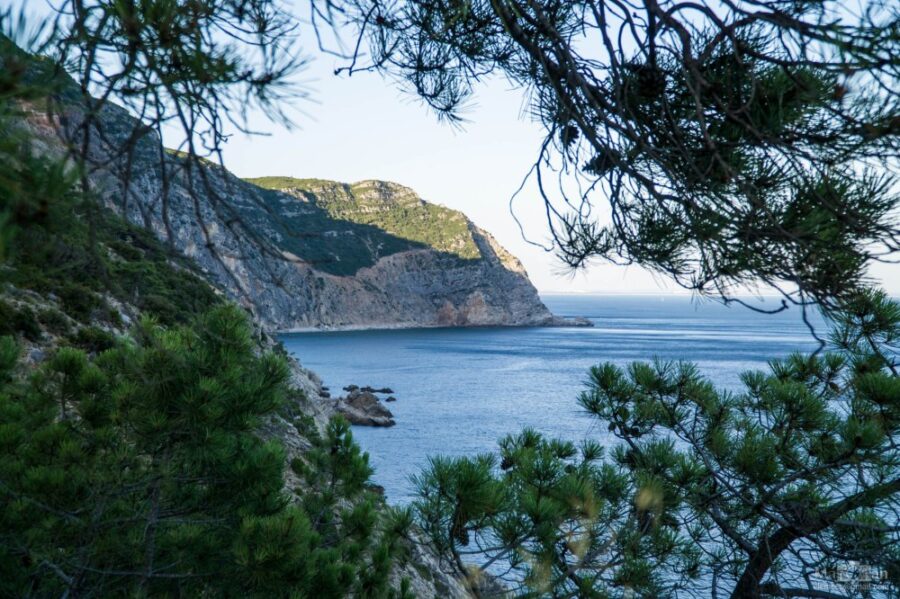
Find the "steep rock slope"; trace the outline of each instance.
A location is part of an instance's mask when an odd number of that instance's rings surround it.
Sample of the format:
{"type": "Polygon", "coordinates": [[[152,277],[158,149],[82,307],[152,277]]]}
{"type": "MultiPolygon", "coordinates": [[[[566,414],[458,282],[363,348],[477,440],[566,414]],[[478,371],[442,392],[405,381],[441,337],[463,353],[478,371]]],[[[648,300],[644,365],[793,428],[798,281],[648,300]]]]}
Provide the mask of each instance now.
{"type": "MultiPolygon", "coordinates": [[[[108,104],[103,110],[91,143],[94,187],[109,206],[129,220],[150,229],[196,263],[225,292],[253,312],[260,323],[269,330],[434,326],[503,326],[560,324],[541,302],[522,265],[490,236],[459,212],[426,202],[404,186],[380,181],[364,181],[352,185],[318,180],[302,180],[274,177],[247,182],[208,162],[189,163],[178,152],[169,152],[165,170],[160,165],[160,140],[150,132],[135,140],[130,162],[122,150],[138,123],[123,109],[108,104]]],[[[76,138],[82,115],[77,102],[68,103],[61,121],[76,138]]],[[[36,110],[30,124],[52,140],[55,125],[46,121],[43,111],[36,110]]]]}
{"type": "Polygon", "coordinates": [[[185,172],[178,172],[168,195],[168,234],[162,214],[160,177],[144,176],[128,217],[144,220],[163,237],[169,237],[181,252],[192,258],[232,296],[252,310],[265,327],[278,330],[321,328],[517,325],[540,325],[557,323],[537,295],[522,266],[487,233],[474,225],[461,213],[423,202],[412,190],[393,183],[366,181],[351,185],[322,181],[299,181],[282,190],[264,189],[220,169],[212,167],[192,185],[209,200],[195,204],[186,189],[193,183],[185,172]],[[197,211],[201,213],[204,226],[198,225],[197,211]],[[262,247],[251,238],[265,242],[262,247]]]}
{"type": "Polygon", "coordinates": [[[398,326],[457,326],[550,324],[556,322],[540,301],[520,262],[499,245],[489,233],[475,226],[463,213],[423,201],[410,189],[394,183],[379,181],[364,181],[349,185],[330,181],[267,178],[248,181],[268,190],[268,201],[277,203],[277,218],[284,233],[277,244],[315,271],[315,284],[305,306],[297,308],[297,317],[291,327],[398,326]],[[339,247],[331,247],[330,240],[339,240],[339,247]],[[324,217],[323,226],[317,226],[317,221],[324,217]]]}

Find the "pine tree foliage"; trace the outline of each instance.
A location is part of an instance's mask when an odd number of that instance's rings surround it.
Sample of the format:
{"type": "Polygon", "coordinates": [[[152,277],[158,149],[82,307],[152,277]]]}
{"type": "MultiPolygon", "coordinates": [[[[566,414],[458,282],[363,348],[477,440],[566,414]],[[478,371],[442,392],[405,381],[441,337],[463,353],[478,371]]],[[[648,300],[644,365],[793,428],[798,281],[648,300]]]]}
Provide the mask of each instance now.
{"type": "Polygon", "coordinates": [[[436,458],[419,478],[416,511],[422,526],[446,556],[505,578],[521,596],[638,597],[830,597],[889,596],[900,591],[900,451],[900,379],[897,375],[900,305],[880,292],[869,292],[847,309],[834,331],[831,352],[772,361],[768,370],[744,373],[741,393],[720,391],[691,364],[682,362],[634,363],[625,368],[607,362],[591,369],[588,387],[578,402],[610,431],[608,454],[596,441],[577,446],[527,430],[500,442],[500,457],[436,458]],[[862,564],[869,577],[829,581],[828,574],[850,563],[862,564]]]}
{"type": "Polygon", "coordinates": [[[289,393],[285,360],[271,353],[257,354],[250,328],[238,308],[227,306],[209,312],[192,326],[166,330],[145,318],[129,340],[91,359],[81,350],[61,347],[45,365],[26,379],[16,373],[17,348],[8,336],[0,342],[0,534],[0,594],[7,596],[188,596],[401,597],[387,583],[394,557],[403,557],[404,518],[382,518],[365,486],[371,471],[343,421],[333,421],[312,455],[317,467],[308,474],[309,487],[292,495],[284,490],[285,453],[279,443],[262,441],[257,433],[262,419],[277,410],[289,393]]]}
{"type": "MultiPolygon", "coordinates": [[[[256,435],[260,424],[290,396],[283,360],[257,349],[236,307],[218,307],[189,327],[165,329],[147,319],[123,341],[79,330],[94,355],[62,347],[34,373],[24,375],[13,340],[0,337],[0,592],[10,596],[210,595],[407,597],[408,584],[392,590],[388,573],[406,556],[405,531],[417,523],[446,557],[471,573],[470,590],[483,593],[477,572],[489,572],[523,596],[644,597],[891,597],[900,585],[898,453],[900,306],[880,293],[864,291],[866,266],[897,252],[898,13],[890,3],[868,2],[852,15],[839,2],[430,1],[314,1],[312,14],[336,25],[350,19],[371,43],[373,63],[353,60],[351,68],[380,68],[405,78],[425,101],[453,120],[478,79],[497,72],[531,91],[533,113],[548,130],[534,169],[558,252],[572,266],[596,257],[645,264],[698,291],[728,297],[736,285],[769,283],[800,304],[819,303],[835,321],[830,352],[772,362],[768,371],[745,374],[741,392],[719,391],[689,363],[598,365],[579,403],[608,429],[610,443],[575,444],[526,430],[501,441],[499,456],[435,459],[416,480],[420,495],[411,510],[386,510],[366,487],[371,469],[343,421],[333,421],[321,435],[299,420],[315,447],[290,465],[302,484],[286,492],[284,450],[256,435]],[[821,579],[851,561],[879,576],[822,591],[821,579]],[[548,169],[574,176],[559,188],[563,206],[546,185],[548,169]],[[612,224],[598,225],[593,203],[598,196],[611,202],[612,224]]],[[[288,47],[294,24],[272,0],[140,1],[66,0],[39,48],[53,55],[39,60],[0,38],[0,260],[29,288],[48,294],[82,265],[104,293],[148,279],[129,244],[105,235],[105,216],[92,196],[91,171],[110,168],[122,185],[121,210],[127,214],[134,155],[149,148],[164,184],[177,175],[207,192],[218,213],[234,215],[206,179],[204,156],[219,157],[226,120],[250,105],[279,113],[279,91],[300,64],[288,47]],[[65,159],[49,160],[17,122],[32,109],[61,125],[65,159]],[[183,134],[183,153],[167,154],[157,142],[163,127],[175,124],[183,134]],[[117,100],[142,121],[113,117],[117,100]],[[41,267],[59,263],[58,277],[41,278],[41,267]]],[[[70,284],[62,304],[82,321],[96,317],[95,297],[70,284]]],[[[40,337],[34,314],[0,305],[23,338],[40,337]]],[[[157,312],[170,326],[196,313],[164,302],[157,312]]],[[[199,288],[196,308],[213,304],[199,288]]],[[[244,227],[245,239],[266,246],[244,227]]]]}

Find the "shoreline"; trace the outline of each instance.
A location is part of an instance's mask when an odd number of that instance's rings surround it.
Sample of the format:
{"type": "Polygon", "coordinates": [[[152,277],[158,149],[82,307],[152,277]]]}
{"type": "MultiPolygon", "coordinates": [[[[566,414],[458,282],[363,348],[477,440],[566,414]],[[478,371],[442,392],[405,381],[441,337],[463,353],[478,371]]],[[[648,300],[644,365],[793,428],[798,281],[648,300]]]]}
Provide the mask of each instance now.
{"type": "Polygon", "coordinates": [[[595,325],[585,317],[560,317],[554,316],[550,322],[541,323],[503,324],[465,325],[425,324],[421,323],[382,323],[367,325],[357,325],[309,327],[299,327],[274,331],[275,335],[283,335],[338,332],[383,331],[405,330],[462,329],[511,329],[534,328],[591,328],[595,325]]]}

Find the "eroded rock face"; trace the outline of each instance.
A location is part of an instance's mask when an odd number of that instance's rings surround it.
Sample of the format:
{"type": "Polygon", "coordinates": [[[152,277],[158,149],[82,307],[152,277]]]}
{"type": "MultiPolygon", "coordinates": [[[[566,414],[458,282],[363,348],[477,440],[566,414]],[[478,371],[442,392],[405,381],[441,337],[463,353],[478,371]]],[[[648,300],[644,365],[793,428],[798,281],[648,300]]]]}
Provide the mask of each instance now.
{"type": "MultiPolygon", "coordinates": [[[[460,258],[457,254],[426,247],[414,247],[383,256],[377,245],[371,247],[371,264],[359,268],[352,274],[335,274],[291,253],[289,262],[256,255],[252,248],[240,247],[246,257],[235,256],[226,263],[232,265],[236,280],[230,284],[220,264],[210,258],[206,249],[199,241],[184,248],[205,268],[219,273],[218,278],[237,295],[240,286],[257,316],[276,330],[461,326],[514,326],[551,324],[554,318],[540,300],[520,263],[510,255],[487,233],[466,221],[466,228],[477,253],[477,258],[460,258]]],[[[366,197],[380,195],[379,203],[389,203],[394,196],[408,197],[412,191],[394,184],[365,185],[366,197]]],[[[302,203],[291,194],[267,191],[270,200],[276,197],[280,213],[290,213],[293,204],[302,203]]],[[[350,254],[363,232],[344,231],[339,234],[350,254]]],[[[249,198],[259,192],[242,181],[231,181],[233,185],[249,198]]],[[[222,237],[222,247],[238,246],[218,227],[214,234],[222,237]]],[[[337,261],[349,259],[338,252],[333,257],[337,261]]],[[[266,239],[277,239],[276,234],[266,231],[266,239]]],[[[306,192],[306,197],[313,196],[319,190],[306,192]]]]}
{"type": "MultiPolygon", "coordinates": [[[[392,183],[371,180],[351,185],[320,181],[302,190],[278,191],[257,187],[216,166],[201,166],[188,173],[180,159],[172,157],[172,176],[165,199],[157,152],[144,147],[138,150],[128,193],[123,193],[121,182],[110,173],[96,175],[96,184],[106,201],[131,221],[147,226],[193,260],[226,293],[252,311],[260,323],[269,330],[457,326],[538,325],[551,323],[554,317],[542,303],[521,264],[485,232],[460,213],[422,201],[411,189],[392,183]],[[397,231],[386,230],[363,222],[377,209],[391,217],[397,231]],[[345,204],[354,208],[347,218],[338,218],[345,204]]],[[[148,136],[141,145],[150,146],[157,142],[148,136]]]]}
{"type": "MultiPolygon", "coordinates": [[[[317,180],[289,180],[279,188],[264,188],[238,178],[222,168],[204,163],[188,167],[183,157],[170,156],[169,185],[164,187],[159,158],[159,139],[149,133],[137,144],[126,190],[119,175],[121,164],[105,157],[118,155],[117,139],[126,139],[135,122],[124,110],[111,106],[103,110],[104,136],[110,143],[97,142],[92,157],[110,168],[95,170],[95,189],[108,204],[133,222],[146,226],[192,259],[215,284],[248,309],[267,330],[465,326],[510,326],[563,324],[546,309],[520,262],[461,213],[423,200],[411,189],[386,181],[366,181],[348,184],[317,180]]],[[[74,108],[65,120],[73,128],[81,119],[74,108]]],[[[31,126],[45,133],[49,126],[36,120],[31,126]]]]}
{"type": "MultiPolygon", "coordinates": [[[[175,243],[236,298],[246,304],[265,325],[274,330],[441,326],[535,325],[550,324],[554,318],[540,300],[520,263],[506,253],[488,233],[468,223],[480,256],[474,259],[461,259],[457,255],[428,248],[414,248],[384,256],[374,256],[373,264],[359,268],[351,275],[332,274],[291,253],[282,252],[287,260],[264,253],[218,222],[218,216],[211,211],[206,216],[214,225],[207,228],[212,245],[205,243],[186,193],[170,204],[176,214],[170,217],[175,243]]],[[[259,190],[224,173],[215,180],[223,186],[222,194],[243,207],[243,211],[253,215],[255,233],[277,245],[280,241],[277,229],[260,216],[257,204],[259,190]]],[[[269,191],[270,206],[278,213],[289,213],[298,200],[287,194],[269,191]]],[[[151,209],[153,225],[161,235],[165,233],[160,213],[151,209]]],[[[389,194],[400,186],[387,184],[374,189],[389,194]]],[[[350,250],[357,231],[342,234],[350,250]]],[[[302,234],[302,230],[292,229],[293,234],[302,234]]]]}

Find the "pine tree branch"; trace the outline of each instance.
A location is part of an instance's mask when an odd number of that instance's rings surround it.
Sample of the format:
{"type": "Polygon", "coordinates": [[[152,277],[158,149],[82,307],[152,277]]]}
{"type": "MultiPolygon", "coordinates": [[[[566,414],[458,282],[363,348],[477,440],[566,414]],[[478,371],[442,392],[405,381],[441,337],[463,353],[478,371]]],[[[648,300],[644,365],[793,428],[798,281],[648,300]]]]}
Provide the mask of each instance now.
{"type": "Polygon", "coordinates": [[[849,512],[862,507],[872,507],[880,500],[900,492],[900,477],[891,481],[865,490],[844,499],[818,515],[789,527],[783,527],[764,539],[756,551],[750,558],[731,595],[732,599],[757,599],[762,596],[761,581],[779,555],[785,551],[794,541],[817,534],[832,525],[849,512]]]}

